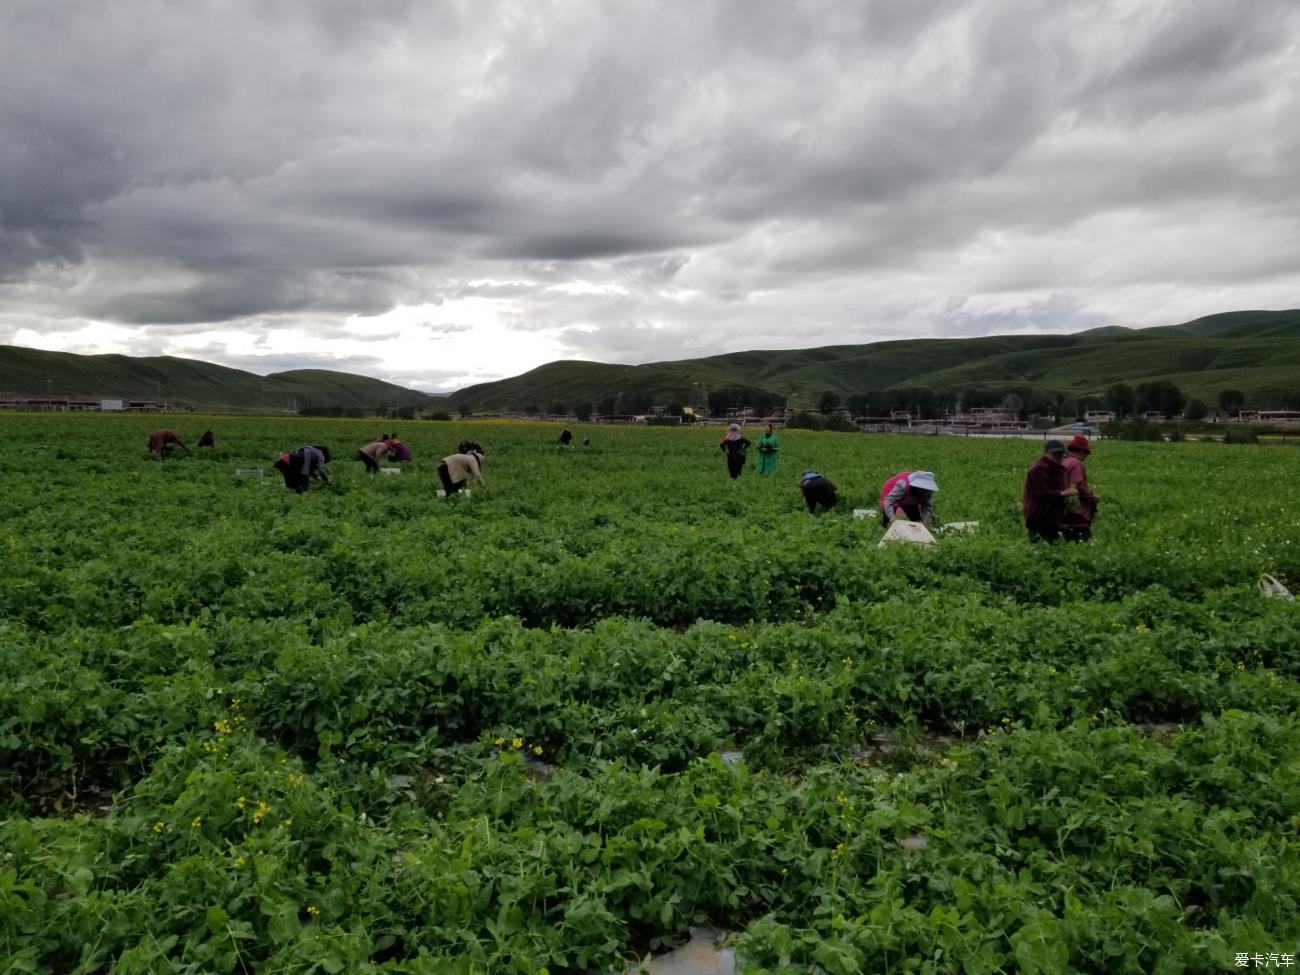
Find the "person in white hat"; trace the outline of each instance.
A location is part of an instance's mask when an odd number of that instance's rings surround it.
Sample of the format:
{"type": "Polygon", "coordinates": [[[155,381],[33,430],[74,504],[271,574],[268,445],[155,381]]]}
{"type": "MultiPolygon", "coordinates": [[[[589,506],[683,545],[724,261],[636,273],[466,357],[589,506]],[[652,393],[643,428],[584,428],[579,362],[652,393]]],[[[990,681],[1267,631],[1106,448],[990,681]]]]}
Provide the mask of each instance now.
{"type": "Polygon", "coordinates": [[[927,471],[903,472],[894,475],[886,481],[881,490],[880,503],[883,528],[897,520],[908,520],[928,524],[934,516],[933,496],[939,489],[932,472],[927,471]]]}

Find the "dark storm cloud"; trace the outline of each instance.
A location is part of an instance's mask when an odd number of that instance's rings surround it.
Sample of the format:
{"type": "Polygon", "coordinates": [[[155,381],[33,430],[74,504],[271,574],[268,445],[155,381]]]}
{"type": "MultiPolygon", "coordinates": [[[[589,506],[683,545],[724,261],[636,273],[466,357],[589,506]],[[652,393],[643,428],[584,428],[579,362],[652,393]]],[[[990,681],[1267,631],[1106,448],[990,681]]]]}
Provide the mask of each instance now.
{"type": "Polygon", "coordinates": [[[551,333],[576,355],[663,358],[663,350],[722,351],[772,336],[776,345],[868,340],[912,329],[937,334],[1083,327],[1148,304],[1148,315],[1190,307],[1209,284],[1225,295],[1284,295],[1300,231],[1291,207],[1297,186],[1300,8],[1288,0],[1237,2],[993,0],[896,3],[837,0],[720,0],[699,4],[488,1],[472,4],[304,2],[80,3],[73,0],[12,0],[0,10],[0,317],[84,318],[180,336],[169,327],[306,328],[321,342],[386,341],[393,330],[360,331],[345,322],[405,305],[484,301],[513,329],[551,333]]]}

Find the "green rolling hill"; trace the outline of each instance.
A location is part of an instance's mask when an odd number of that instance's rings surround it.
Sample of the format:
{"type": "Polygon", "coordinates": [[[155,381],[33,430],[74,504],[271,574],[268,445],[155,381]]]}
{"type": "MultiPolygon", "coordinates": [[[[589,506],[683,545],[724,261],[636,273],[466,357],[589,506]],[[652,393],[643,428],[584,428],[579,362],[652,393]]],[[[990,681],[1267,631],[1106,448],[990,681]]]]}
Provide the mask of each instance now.
{"type": "Polygon", "coordinates": [[[928,389],[937,392],[1013,392],[1033,389],[1047,396],[1099,397],[1112,385],[1171,381],[1187,395],[1214,404],[1221,389],[1242,390],[1249,408],[1300,408],[1300,310],[1227,312],[1172,326],[1139,329],[1111,326],[1073,334],[906,340],[794,350],[754,351],[633,366],[573,361],[554,362],[509,379],[468,387],[451,395],[449,405],[483,411],[586,402],[596,404],[614,397],[649,397],[656,403],[703,404],[708,392],[730,387],[749,387],[788,397],[794,405],[813,406],[825,390],[844,397],[879,390],[928,389]]]}
{"type": "Polygon", "coordinates": [[[1138,329],[1110,326],[1073,334],[906,340],[794,350],[753,351],[632,366],[579,361],[555,361],[513,378],[467,387],[444,399],[361,376],[322,370],[298,370],[263,376],[203,362],[169,357],[137,358],[120,355],[82,355],[0,346],[0,393],[78,399],[159,399],[188,408],[226,412],[278,412],[309,407],[370,411],[397,406],[425,411],[465,407],[482,412],[589,403],[598,408],[602,401],[704,404],[709,393],[740,386],[786,397],[792,406],[812,408],[825,390],[844,397],[876,391],[928,390],[951,396],[979,389],[985,396],[1030,390],[1047,398],[1101,396],[1111,385],[1166,381],[1212,406],[1223,389],[1240,389],[1249,408],[1300,408],[1300,310],[1227,312],[1172,326],[1138,329]]]}
{"type": "Polygon", "coordinates": [[[437,407],[443,399],[374,379],[326,370],[295,370],[264,376],[200,361],[169,357],[134,358],[122,355],[80,355],[0,345],[0,394],[75,399],[161,400],[186,408],[224,412],[277,412],[308,407],[373,410],[380,407],[413,407],[422,411],[437,407]]]}

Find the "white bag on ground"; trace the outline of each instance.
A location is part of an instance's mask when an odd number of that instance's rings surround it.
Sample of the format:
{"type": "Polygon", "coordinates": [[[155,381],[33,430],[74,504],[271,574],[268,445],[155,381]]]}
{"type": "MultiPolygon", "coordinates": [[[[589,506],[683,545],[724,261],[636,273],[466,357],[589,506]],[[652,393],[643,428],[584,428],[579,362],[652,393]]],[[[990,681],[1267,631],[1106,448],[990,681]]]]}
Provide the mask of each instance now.
{"type": "Polygon", "coordinates": [[[1270,574],[1262,574],[1258,581],[1258,586],[1263,595],[1267,597],[1282,599],[1288,601],[1294,601],[1295,597],[1283,584],[1270,574]]]}
{"type": "Polygon", "coordinates": [[[922,545],[929,545],[934,543],[934,537],[924,525],[918,522],[904,521],[893,521],[877,547],[884,547],[887,543],[896,542],[904,542],[922,545]]]}

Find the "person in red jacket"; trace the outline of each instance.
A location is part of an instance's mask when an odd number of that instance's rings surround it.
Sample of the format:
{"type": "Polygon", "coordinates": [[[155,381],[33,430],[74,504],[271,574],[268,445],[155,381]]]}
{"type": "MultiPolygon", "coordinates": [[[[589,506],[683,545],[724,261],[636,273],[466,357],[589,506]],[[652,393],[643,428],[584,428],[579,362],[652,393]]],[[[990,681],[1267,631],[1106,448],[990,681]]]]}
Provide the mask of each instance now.
{"type": "Polygon", "coordinates": [[[1061,537],[1067,498],[1079,495],[1077,487],[1067,487],[1065,468],[1062,463],[1066,453],[1065,445],[1060,440],[1048,440],[1043,453],[1028,470],[1022,500],[1022,509],[1030,542],[1043,540],[1052,543],[1061,537]]]}
{"type": "Polygon", "coordinates": [[[1062,523],[1062,536],[1069,541],[1088,541],[1091,537],[1091,526],[1096,514],[1099,498],[1089,483],[1086,462],[1091,453],[1089,440],[1079,433],[1067,445],[1067,455],[1062,462],[1066,472],[1066,487],[1077,487],[1077,495],[1066,499],[1066,508],[1062,523]]]}
{"type": "Polygon", "coordinates": [[[148,449],[154,459],[161,460],[168,455],[173,445],[179,446],[188,452],[188,448],[177,432],[170,429],[159,429],[151,432],[148,443],[148,449]]]}

